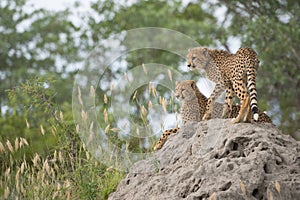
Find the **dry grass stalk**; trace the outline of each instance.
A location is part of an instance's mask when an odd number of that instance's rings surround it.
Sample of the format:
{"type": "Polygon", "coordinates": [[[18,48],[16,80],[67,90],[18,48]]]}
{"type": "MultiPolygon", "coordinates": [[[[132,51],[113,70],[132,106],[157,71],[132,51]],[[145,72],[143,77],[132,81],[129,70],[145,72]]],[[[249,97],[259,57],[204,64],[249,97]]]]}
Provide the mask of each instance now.
{"type": "Polygon", "coordinates": [[[157,96],[157,92],[156,89],[150,81],[149,86],[149,93],[151,96],[151,92],[154,96],[155,98],[157,96]]]}
{"type": "Polygon", "coordinates": [[[118,128],[112,128],[109,130],[116,133],[120,131],[118,128]]]}
{"type": "Polygon", "coordinates": [[[170,69],[168,69],[168,76],[171,82],[172,82],[172,73],[170,69]]]}
{"type": "Polygon", "coordinates": [[[114,84],[113,82],[110,86],[110,91],[112,94],[112,92],[114,88],[114,84]]]}
{"type": "Polygon", "coordinates": [[[269,196],[269,200],[273,200],[273,194],[270,190],[269,196]]]}
{"type": "Polygon", "coordinates": [[[12,145],[8,139],[6,143],[6,144],[8,148],[11,153],[14,153],[14,149],[13,149],[12,145]]]}
{"type": "Polygon", "coordinates": [[[135,99],[137,95],[137,89],[134,93],[132,100],[136,100],[135,99]]]}
{"type": "Polygon", "coordinates": [[[214,192],[209,198],[209,200],[216,200],[216,192],[214,192]]]}
{"type": "Polygon", "coordinates": [[[52,199],[56,199],[57,196],[58,198],[58,191],[55,191],[53,194],[52,199]]]}
{"type": "Polygon", "coordinates": [[[9,187],[7,186],[4,191],[4,199],[8,199],[10,192],[9,187]]]}
{"type": "Polygon", "coordinates": [[[142,66],[144,73],[147,74],[147,70],[145,65],[144,64],[143,62],[142,66]]]}
{"type": "Polygon", "coordinates": [[[106,134],[109,133],[110,125],[111,124],[108,124],[105,129],[105,132],[106,134]]]}
{"type": "Polygon", "coordinates": [[[21,170],[21,174],[24,174],[24,169],[28,166],[26,164],[26,160],[22,162],[20,170],[21,170]]]}
{"type": "Polygon", "coordinates": [[[94,86],[90,86],[90,93],[92,97],[95,97],[95,91],[94,86]]]}
{"type": "Polygon", "coordinates": [[[245,196],[245,199],[247,200],[248,198],[247,197],[246,188],[242,181],[240,181],[240,187],[242,191],[245,196]]]}
{"type": "Polygon", "coordinates": [[[163,109],[166,114],[167,111],[167,100],[165,98],[161,98],[161,95],[159,101],[160,101],[160,105],[161,104],[163,109]]]}
{"type": "Polygon", "coordinates": [[[46,158],[43,164],[43,170],[47,172],[49,175],[50,173],[50,167],[47,159],[46,158]]]}
{"type": "Polygon", "coordinates": [[[36,152],[35,156],[32,161],[33,161],[33,166],[36,167],[38,166],[38,162],[40,162],[40,157],[36,152]]]}
{"type": "Polygon", "coordinates": [[[30,129],[30,125],[27,119],[25,119],[26,125],[27,128],[30,129]]]}
{"type": "Polygon", "coordinates": [[[61,110],[60,112],[60,119],[63,123],[64,119],[63,112],[61,110]]]}
{"type": "Polygon", "coordinates": [[[141,113],[143,118],[145,118],[147,114],[147,111],[145,107],[143,105],[141,108],[141,113]]]}
{"type": "Polygon", "coordinates": [[[62,163],[64,162],[63,155],[62,157],[62,152],[60,150],[58,154],[59,160],[59,162],[62,163]]]}
{"type": "Polygon", "coordinates": [[[153,108],[152,102],[149,100],[148,105],[148,109],[150,113],[153,108]]]}
{"type": "Polygon", "coordinates": [[[87,120],[87,113],[83,110],[82,109],[81,116],[84,122],[85,121],[87,120]]]}
{"type": "Polygon", "coordinates": [[[40,128],[42,135],[45,135],[45,131],[42,124],[41,126],[40,124],[40,128]]]}
{"type": "Polygon", "coordinates": [[[22,183],[20,186],[21,189],[21,193],[25,195],[26,193],[26,191],[22,183]]]}
{"type": "Polygon", "coordinates": [[[86,159],[89,160],[90,158],[90,153],[89,155],[88,151],[84,152],[86,153],[86,159]]]}
{"type": "Polygon", "coordinates": [[[275,183],[275,187],[278,193],[280,194],[281,190],[281,188],[279,183],[276,179],[275,183]]]}
{"type": "Polygon", "coordinates": [[[107,95],[105,93],[103,97],[104,99],[104,103],[107,104],[108,100],[107,95]]]}
{"type": "Polygon", "coordinates": [[[80,129],[79,124],[77,124],[75,130],[76,128],[76,131],[78,134],[80,129]]]}
{"type": "Polygon", "coordinates": [[[0,153],[5,152],[5,148],[0,140],[0,153]]]}
{"type": "Polygon", "coordinates": [[[26,146],[30,146],[29,145],[28,141],[24,138],[20,137],[20,143],[21,143],[23,144],[19,146],[22,146],[24,143],[26,146]]]}
{"type": "Polygon", "coordinates": [[[83,106],[83,102],[81,96],[81,90],[79,86],[78,86],[77,90],[78,88],[78,99],[81,106],[83,106]]]}
{"type": "Polygon", "coordinates": [[[16,152],[19,148],[19,140],[16,136],[15,143],[15,150],[16,152]]]}
{"type": "Polygon", "coordinates": [[[125,80],[129,83],[130,83],[130,81],[127,73],[124,73],[125,80]]]}
{"type": "Polygon", "coordinates": [[[108,123],[108,114],[106,109],[105,107],[103,111],[104,121],[107,125],[108,123]]]}
{"type": "Polygon", "coordinates": [[[20,168],[17,170],[17,172],[15,176],[15,181],[17,182],[19,180],[20,168]]]}
{"type": "Polygon", "coordinates": [[[55,162],[57,161],[57,150],[54,151],[54,152],[52,161],[55,162]]]}

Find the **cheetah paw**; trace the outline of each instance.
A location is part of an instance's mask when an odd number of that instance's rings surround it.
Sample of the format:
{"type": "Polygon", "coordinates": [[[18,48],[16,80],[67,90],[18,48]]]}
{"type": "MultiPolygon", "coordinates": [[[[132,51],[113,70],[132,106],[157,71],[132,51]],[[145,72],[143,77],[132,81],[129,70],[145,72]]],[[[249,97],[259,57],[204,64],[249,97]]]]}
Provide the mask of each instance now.
{"type": "Polygon", "coordinates": [[[202,119],[202,121],[209,120],[210,119],[210,115],[209,114],[205,114],[202,119]]]}
{"type": "Polygon", "coordinates": [[[231,121],[232,124],[238,123],[240,121],[236,118],[233,118],[231,121]]]}

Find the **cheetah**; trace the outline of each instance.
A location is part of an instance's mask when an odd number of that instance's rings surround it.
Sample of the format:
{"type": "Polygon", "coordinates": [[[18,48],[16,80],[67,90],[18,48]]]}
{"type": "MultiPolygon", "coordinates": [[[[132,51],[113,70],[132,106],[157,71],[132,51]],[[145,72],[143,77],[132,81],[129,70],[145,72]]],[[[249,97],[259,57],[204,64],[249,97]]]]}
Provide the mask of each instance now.
{"type": "MultiPolygon", "coordinates": [[[[204,116],[208,102],[208,99],[201,93],[194,80],[186,80],[176,84],[175,93],[177,98],[181,101],[182,105],[180,112],[181,117],[184,124],[188,122],[197,122],[202,121],[202,117],[204,116]],[[200,108],[196,108],[197,105],[200,108]]],[[[161,137],[154,147],[154,150],[158,150],[162,148],[164,144],[167,140],[168,136],[172,134],[176,134],[180,129],[180,127],[175,127],[177,128],[169,129],[164,131],[161,137]]],[[[212,118],[219,118],[223,111],[223,104],[215,102],[214,107],[212,114],[212,118]]],[[[272,123],[272,121],[268,115],[263,112],[259,112],[259,116],[258,123],[272,123]]],[[[240,109],[240,105],[232,105],[232,111],[228,118],[233,118],[239,115],[238,114],[240,109]]]]}
{"type": "Polygon", "coordinates": [[[236,94],[240,101],[241,108],[237,117],[232,119],[231,123],[246,122],[251,118],[250,107],[255,123],[259,118],[257,101],[256,80],[256,73],[258,69],[259,62],[260,62],[256,53],[253,49],[247,47],[238,49],[237,53],[232,54],[227,51],[221,50],[215,50],[202,47],[197,47],[189,50],[187,56],[188,67],[192,70],[205,71],[207,78],[216,83],[216,85],[213,92],[209,98],[205,113],[202,120],[207,120],[211,118],[211,114],[213,109],[213,103],[220,94],[226,89],[225,102],[222,114],[222,118],[227,118],[232,110],[232,105],[234,98],[234,94],[236,94]]]}
{"type": "MultiPolygon", "coordinates": [[[[195,81],[191,80],[186,80],[188,81],[183,81],[179,83],[177,82],[176,81],[175,95],[177,99],[181,102],[180,116],[181,116],[182,123],[185,124],[188,122],[199,122],[201,119],[203,111],[203,107],[199,104],[200,102],[200,98],[196,95],[195,91],[199,91],[200,92],[197,87],[195,81]]],[[[180,128],[176,127],[177,128],[167,130],[163,133],[161,138],[159,140],[154,147],[154,150],[157,150],[162,148],[162,147],[166,141],[168,136],[172,134],[174,134],[178,132],[180,128]]]]}

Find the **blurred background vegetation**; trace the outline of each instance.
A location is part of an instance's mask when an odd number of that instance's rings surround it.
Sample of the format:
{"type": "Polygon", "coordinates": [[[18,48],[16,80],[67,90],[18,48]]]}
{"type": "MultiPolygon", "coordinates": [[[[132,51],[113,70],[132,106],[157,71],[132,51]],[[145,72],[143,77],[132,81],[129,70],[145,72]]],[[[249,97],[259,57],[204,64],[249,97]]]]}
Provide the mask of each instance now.
{"type": "MultiPolygon", "coordinates": [[[[77,136],[72,115],[72,94],[74,78],[78,69],[82,68],[84,60],[94,47],[100,46],[103,54],[109,49],[110,39],[119,40],[116,36],[129,29],[145,27],[158,27],[167,28],[181,32],[196,40],[200,45],[225,49],[233,53],[241,46],[249,46],[257,51],[261,62],[257,79],[259,106],[262,110],[266,110],[278,127],[284,132],[299,140],[300,136],[300,24],[300,2],[295,0],[251,1],[234,0],[230,1],[225,0],[207,1],[203,0],[185,1],[170,0],[162,1],[122,1],[100,0],[91,2],[87,12],[80,11],[80,1],[62,10],[54,11],[30,6],[30,1],[22,0],[1,0],[0,5],[0,154],[1,172],[0,193],[5,198],[33,199],[37,198],[46,199],[105,199],[114,189],[124,174],[99,163],[91,157],[77,136]]],[[[106,72],[106,79],[110,80],[142,63],[153,62],[165,64],[176,68],[182,61],[175,56],[160,50],[143,49],[131,53],[126,58],[126,67],[106,72]]],[[[105,105],[103,95],[109,88],[100,88],[98,104],[105,105]]],[[[196,74],[190,77],[197,79],[196,74]]],[[[133,147],[136,141],[132,141],[133,147]]],[[[122,45],[122,40],[118,42],[122,45]]]]}

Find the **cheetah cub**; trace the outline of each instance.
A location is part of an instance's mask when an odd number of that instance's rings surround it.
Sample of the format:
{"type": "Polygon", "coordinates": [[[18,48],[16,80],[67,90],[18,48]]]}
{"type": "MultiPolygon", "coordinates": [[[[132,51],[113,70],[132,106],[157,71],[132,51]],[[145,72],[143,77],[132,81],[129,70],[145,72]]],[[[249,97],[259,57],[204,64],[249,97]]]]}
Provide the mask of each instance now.
{"type": "MultiPolygon", "coordinates": [[[[179,83],[177,82],[176,81],[175,94],[176,98],[181,102],[180,116],[181,116],[182,123],[185,124],[188,122],[199,122],[201,119],[201,113],[203,113],[203,111],[201,112],[199,103],[199,99],[195,93],[195,89],[199,91],[195,81],[191,80],[186,80],[188,81],[183,81],[179,83]]],[[[177,128],[166,130],[162,135],[162,136],[157,143],[154,148],[154,150],[156,150],[161,149],[164,144],[167,140],[167,137],[172,134],[174,134],[178,132],[180,128],[176,127],[177,128]]]]}
{"type": "Polygon", "coordinates": [[[203,120],[210,119],[213,108],[213,104],[218,96],[226,89],[225,103],[223,109],[222,117],[225,118],[229,116],[232,110],[232,105],[234,98],[234,94],[236,94],[240,101],[241,108],[237,117],[232,119],[232,123],[244,122],[249,121],[251,117],[250,110],[251,109],[254,121],[257,121],[259,116],[257,103],[256,78],[256,73],[258,69],[259,61],[257,54],[252,48],[240,48],[234,55],[224,50],[216,50],[200,47],[189,49],[187,56],[188,66],[191,70],[205,71],[207,78],[216,83],[216,85],[211,95],[208,100],[208,102],[203,120]]]}
{"type": "MultiPolygon", "coordinates": [[[[176,84],[176,97],[181,101],[182,105],[180,112],[180,115],[184,124],[188,122],[188,121],[193,122],[200,122],[205,113],[208,102],[208,100],[200,91],[196,84],[194,80],[186,80],[176,84]]],[[[154,150],[158,150],[161,149],[167,140],[168,136],[172,134],[176,134],[181,128],[177,127],[176,128],[165,130],[159,140],[155,145],[154,150]]],[[[212,118],[217,118],[221,117],[223,110],[223,105],[215,101],[214,108],[212,114],[212,118]]],[[[272,123],[272,121],[268,115],[263,112],[259,112],[259,118],[258,123],[272,123]]],[[[240,109],[240,105],[233,105],[231,115],[227,116],[230,118],[237,117],[240,109]]]]}

